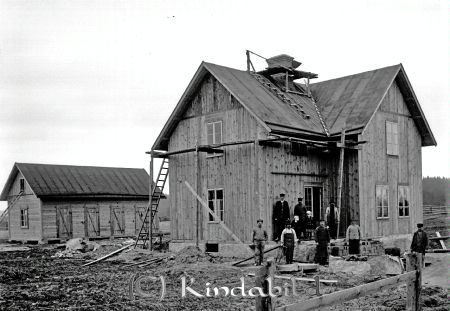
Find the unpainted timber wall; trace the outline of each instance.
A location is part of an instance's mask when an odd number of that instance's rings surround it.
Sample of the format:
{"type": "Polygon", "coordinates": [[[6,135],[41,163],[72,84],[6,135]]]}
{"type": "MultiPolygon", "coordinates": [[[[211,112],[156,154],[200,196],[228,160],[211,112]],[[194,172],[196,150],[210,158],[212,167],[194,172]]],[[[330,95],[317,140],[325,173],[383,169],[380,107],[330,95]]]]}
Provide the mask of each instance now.
{"type": "Polygon", "coordinates": [[[148,201],[116,201],[106,200],[94,201],[90,201],[43,201],[42,206],[43,225],[42,227],[44,240],[55,239],[60,238],[65,239],[64,228],[59,214],[58,209],[69,209],[71,213],[71,224],[68,224],[72,229],[71,237],[77,237],[98,238],[105,237],[136,236],[136,221],[139,221],[136,212],[137,207],[144,211],[148,201]],[[121,219],[119,210],[123,210],[123,215],[124,223],[119,224],[124,233],[118,233],[117,221],[113,212],[115,208],[117,218],[121,219]],[[95,209],[98,210],[98,218],[99,228],[99,235],[95,234],[95,230],[87,219],[89,217],[97,224],[95,209]],[[113,233],[113,225],[116,230],[113,233]],[[89,209],[91,211],[89,216],[89,209]]]}
{"type": "Polygon", "coordinates": [[[396,83],[394,82],[371,121],[368,125],[360,139],[368,141],[359,152],[359,169],[361,184],[359,193],[361,205],[361,226],[364,233],[369,236],[386,236],[396,234],[404,234],[413,232],[417,222],[421,222],[423,218],[422,211],[421,138],[418,130],[408,110],[403,97],[396,83]],[[389,185],[389,219],[377,219],[375,197],[376,185],[389,185]],[[399,140],[399,156],[386,155],[386,121],[398,122],[399,140]],[[410,189],[410,217],[399,217],[398,210],[398,185],[407,185],[410,189]]]}
{"type": "MultiPolygon", "coordinates": [[[[40,241],[42,238],[41,207],[40,199],[36,197],[32,190],[26,181],[25,182],[24,192],[11,208],[9,210],[8,220],[9,224],[9,239],[15,241],[40,241]],[[21,228],[21,209],[28,209],[28,221],[29,223],[28,228],[21,228]]],[[[13,201],[15,197],[19,195],[20,191],[20,180],[24,177],[19,171],[11,187],[8,197],[8,205],[13,201]]]]}
{"type": "MultiPolygon", "coordinates": [[[[255,225],[258,218],[264,218],[264,224],[271,236],[272,228],[272,208],[280,192],[284,192],[291,207],[291,214],[299,193],[303,194],[304,186],[323,186],[322,218],[329,200],[336,200],[338,152],[326,153],[310,147],[305,155],[292,155],[290,143],[281,143],[277,146],[262,146],[253,143],[223,147],[224,154],[211,157],[204,153],[192,152],[170,156],[170,208],[172,240],[182,242],[200,241],[214,243],[233,240],[221,228],[218,223],[208,221],[207,212],[198,204],[196,199],[183,183],[187,181],[203,199],[207,199],[207,189],[224,188],[224,223],[243,241],[249,242],[251,238],[251,228],[255,225]]],[[[217,80],[210,76],[205,79],[170,138],[169,145],[169,152],[193,147],[207,143],[206,134],[206,122],[223,121],[223,142],[231,142],[266,138],[267,134],[264,129],[217,80]]],[[[346,153],[344,175],[343,198],[347,208],[357,216],[359,212],[359,200],[357,152],[351,150],[346,153]]]]}

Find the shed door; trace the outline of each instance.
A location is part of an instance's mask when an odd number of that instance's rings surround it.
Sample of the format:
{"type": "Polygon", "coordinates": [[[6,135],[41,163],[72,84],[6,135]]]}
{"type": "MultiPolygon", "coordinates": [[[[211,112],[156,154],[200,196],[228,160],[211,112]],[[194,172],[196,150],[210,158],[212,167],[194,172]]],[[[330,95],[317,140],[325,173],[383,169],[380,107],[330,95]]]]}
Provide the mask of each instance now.
{"type": "MultiPolygon", "coordinates": [[[[143,223],[144,218],[146,209],[146,206],[136,206],[135,209],[135,229],[136,235],[140,233],[139,232],[143,223]]],[[[149,228],[149,222],[150,216],[149,214],[146,220],[145,225],[143,232],[148,232],[149,228]]]]}
{"type": "Polygon", "coordinates": [[[122,207],[112,206],[111,209],[111,225],[112,235],[117,236],[125,235],[125,219],[124,208],[122,207]]]}
{"type": "Polygon", "coordinates": [[[69,206],[58,206],[56,207],[57,217],[57,228],[58,238],[65,239],[69,239],[73,237],[72,215],[71,207],[69,206]]]}
{"type": "Polygon", "coordinates": [[[99,207],[97,206],[86,206],[85,209],[85,233],[86,237],[95,237],[100,236],[100,224],[99,211],[99,207]]]}

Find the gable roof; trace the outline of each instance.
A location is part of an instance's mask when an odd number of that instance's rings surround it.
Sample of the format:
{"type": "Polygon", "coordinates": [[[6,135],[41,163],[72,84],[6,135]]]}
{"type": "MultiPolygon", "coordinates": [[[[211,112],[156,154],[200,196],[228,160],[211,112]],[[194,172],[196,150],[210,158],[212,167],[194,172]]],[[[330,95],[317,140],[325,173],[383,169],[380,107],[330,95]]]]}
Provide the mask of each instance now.
{"type": "Polygon", "coordinates": [[[15,163],[7,181],[0,196],[0,200],[6,200],[11,186],[19,172],[22,174],[36,196],[42,198],[69,197],[124,197],[131,198],[148,199],[149,193],[149,176],[144,169],[103,167],[39,164],[19,163],[15,163]]]}
{"type": "Polygon", "coordinates": [[[339,134],[344,127],[348,130],[357,130],[357,132],[362,132],[378,109],[393,82],[397,82],[406,104],[421,134],[423,146],[436,145],[436,142],[418,101],[404,70],[402,63],[397,65],[391,66],[343,77],[311,84],[311,88],[314,99],[315,98],[331,134],[339,134]]]}
{"type": "Polygon", "coordinates": [[[306,119],[298,115],[297,111],[272,92],[248,72],[214,64],[202,62],[157,139],[153,146],[153,150],[167,150],[169,137],[186,110],[193,96],[205,77],[210,74],[221,83],[256,120],[261,125],[269,132],[279,130],[280,127],[288,131],[310,133],[326,136],[322,126],[313,102],[310,98],[304,96],[288,93],[283,93],[288,97],[303,107],[305,114],[311,117],[306,119]]]}
{"type": "MultiPolygon", "coordinates": [[[[436,142],[404,70],[401,64],[396,65],[348,76],[311,84],[312,96],[314,100],[305,96],[283,92],[283,94],[302,106],[305,114],[310,115],[309,119],[304,118],[292,107],[268,89],[249,72],[230,68],[209,63],[202,62],[191,81],[158,137],[153,146],[152,150],[167,150],[170,136],[185,112],[190,101],[207,74],[214,76],[263,127],[270,133],[286,133],[294,136],[303,135],[313,135],[317,138],[326,138],[328,131],[332,136],[339,134],[344,126],[348,132],[359,133],[363,131],[377,110],[393,82],[396,81],[422,137],[422,146],[436,145],[436,142]]],[[[296,83],[296,87],[302,87],[296,83]]]]}

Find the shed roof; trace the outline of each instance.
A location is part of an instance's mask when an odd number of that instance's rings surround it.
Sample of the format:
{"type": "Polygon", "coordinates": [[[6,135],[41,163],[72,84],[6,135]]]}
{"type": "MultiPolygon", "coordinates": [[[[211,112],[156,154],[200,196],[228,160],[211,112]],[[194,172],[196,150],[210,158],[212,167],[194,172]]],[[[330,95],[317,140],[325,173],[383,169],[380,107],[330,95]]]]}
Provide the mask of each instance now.
{"type": "MultiPolygon", "coordinates": [[[[167,150],[169,138],[185,111],[191,99],[207,74],[214,76],[269,133],[289,133],[294,136],[314,135],[316,139],[326,138],[328,133],[332,136],[340,133],[343,127],[353,133],[359,133],[363,131],[378,108],[393,82],[397,82],[413,118],[421,133],[423,146],[436,145],[436,142],[411,85],[401,64],[396,65],[348,76],[311,84],[312,98],[295,94],[283,92],[285,96],[301,106],[305,113],[310,118],[305,118],[292,107],[254,77],[252,73],[204,62],[202,62],[153,146],[153,150],[167,150]]],[[[300,83],[295,86],[301,87],[300,83]]]]}
{"type": "Polygon", "coordinates": [[[0,196],[0,200],[6,200],[11,186],[19,172],[22,174],[36,196],[48,198],[65,197],[77,198],[78,197],[123,197],[145,199],[149,197],[149,176],[144,169],[128,168],[102,167],[62,165],[19,163],[15,163],[7,181],[0,196]]]}

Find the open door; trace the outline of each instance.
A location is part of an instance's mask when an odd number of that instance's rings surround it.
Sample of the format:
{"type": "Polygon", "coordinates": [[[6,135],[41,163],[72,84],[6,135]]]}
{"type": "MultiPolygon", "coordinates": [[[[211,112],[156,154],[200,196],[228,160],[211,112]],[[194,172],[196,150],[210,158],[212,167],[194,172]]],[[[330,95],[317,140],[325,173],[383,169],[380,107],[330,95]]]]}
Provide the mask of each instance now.
{"type": "Polygon", "coordinates": [[[323,203],[322,194],[322,187],[318,186],[306,186],[304,189],[304,202],[306,209],[312,212],[315,225],[318,225],[323,213],[322,212],[322,201],[323,203]]]}
{"type": "Polygon", "coordinates": [[[56,206],[57,220],[57,237],[61,239],[71,239],[73,236],[72,214],[71,206],[70,205],[64,206],[56,206]]]}

